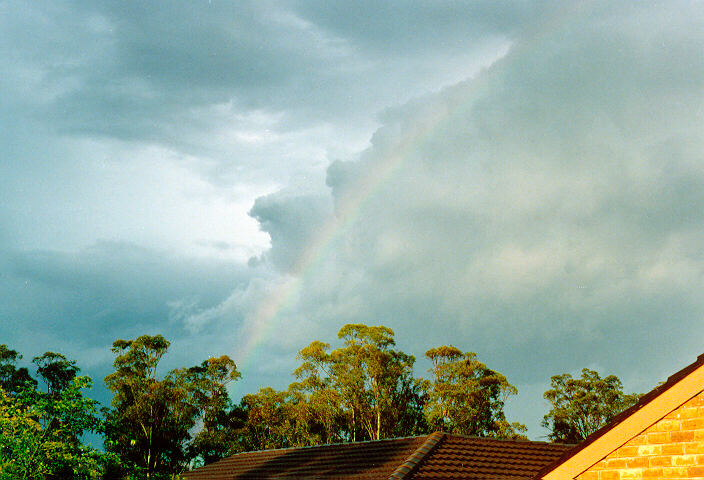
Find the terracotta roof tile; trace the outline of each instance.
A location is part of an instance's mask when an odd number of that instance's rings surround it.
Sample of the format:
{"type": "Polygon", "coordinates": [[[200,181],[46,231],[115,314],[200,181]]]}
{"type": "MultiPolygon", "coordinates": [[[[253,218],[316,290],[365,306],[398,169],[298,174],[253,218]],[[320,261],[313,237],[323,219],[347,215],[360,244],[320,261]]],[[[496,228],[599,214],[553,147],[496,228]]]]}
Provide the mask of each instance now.
{"type": "Polygon", "coordinates": [[[532,478],[536,472],[562,455],[569,446],[537,442],[502,440],[468,437],[438,433],[425,436],[342,444],[241,453],[184,474],[184,478],[191,480],[298,479],[410,479],[417,480],[446,478],[469,479],[518,480],[532,478]]]}
{"type": "Polygon", "coordinates": [[[572,446],[540,442],[505,440],[459,436],[455,435],[445,435],[435,448],[432,454],[425,457],[409,478],[415,480],[450,478],[473,480],[490,479],[494,480],[505,479],[517,480],[522,479],[530,479],[547,464],[552,463],[572,446]]]}
{"type": "Polygon", "coordinates": [[[427,438],[423,436],[370,442],[362,442],[242,453],[224,459],[220,461],[184,474],[184,478],[191,480],[227,480],[296,478],[317,479],[369,479],[388,478],[396,468],[406,460],[427,438]]]}

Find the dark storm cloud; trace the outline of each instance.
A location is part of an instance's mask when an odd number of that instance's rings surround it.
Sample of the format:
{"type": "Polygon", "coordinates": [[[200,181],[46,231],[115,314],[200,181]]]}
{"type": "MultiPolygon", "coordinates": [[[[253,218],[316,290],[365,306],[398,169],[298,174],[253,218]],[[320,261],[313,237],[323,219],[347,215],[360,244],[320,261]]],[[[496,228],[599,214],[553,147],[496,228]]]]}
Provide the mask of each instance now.
{"type": "Polygon", "coordinates": [[[4,256],[4,264],[1,316],[14,327],[5,333],[7,343],[25,342],[29,337],[46,349],[51,349],[51,344],[45,343],[52,339],[76,348],[101,345],[108,351],[112,341],[118,338],[137,336],[147,332],[184,335],[178,316],[185,305],[201,308],[211,307],[226,298],[233,289],[247,282],[247,275],[233,263],[177,258],[170,254],[124,243],[102,242],[73,254],[51,251],[10,252],[4,256]]]}
{"type": "Polygon", "coordinates": [[[286,385],[297,350],[314,338],[329,340],[346,321],[392,325],[403,349],[420,357],[427,347],[451,342],[478,355],[526,392],[518,419],[529,423],[533,437],[543,412],[540,397],[550,375],[589,366],[623,377],[629,388],[644,390],[701,351],[702,317],[704,174],[701,163],[703,118],[702,5],[598,2],[213,2],[0,2],[0,177],[0,341],[31,356],[53,348],[105,373],[113,339],[160,332],[174,341],[173,366],[191,365],[210,355],[233,354],[264,304],[276,309],[260,358],[245,370],[246,392],[268,382],[286,385]],[[310,247],[316,262],[295,270],[310,247]],[[385,170],[400,153],[403,161],[385,170]]]}
{"type": "Polygon", "coordinates": [[[272,240],[271,249],[266,252],[265,257],[273,263],[280,270],[286,272],[291,270],[303,255],[308,245],[315,242],[315,237],[324,226],[331,219],[332,211],[332,203],[329,196],[277,193],[257,199],[250,213],[259,223],[262,229],[270,235],[272,240]]]}
{"type": "MultiPolygon", "coordinates": [[[[704,172],[701,156],[704,146],[697,132],[704,128],[703,102],[704,66],[696,52],[704,48],[704,36],[694,23],[704,15],[699,4],[685,4],[675,12],[670,7],[591,4],[577,16],[566,18],[551,31],[519,40],[514,49],[479,77],[385,112],[382,126],[358,161],[332,163],[327,176],[340,215],[348,211],[351,200],[359,211],[334,241],[334,247],[314,273],[307,272],[300,297],[299,314],[330,335],[330,321],[379,323],[392,326],[402,340],[405,332],[416,332],[409,341],[416,355],[435,344],[450,343],[471,350],[535,396],[518,398],[533,430],[542,414],[539,397],[552,375],[588,366],[620,375],[630,388],[645,390],[701,352],[704,258],[700,246],[704,238],[704,172]],[[403,160],[378,184],[376,177],[399,154],[403,160]]],[[[272,244],[286,244],[285,231],[272,232],[272,244]]]]}
{"type": "MultiPolygon", "coordinates": [[[[353,40],[357,44],[372,51],[410,55],[418,50],[437,54],[436,45],[441,42],[443,51],[454,51],[467,48],[471,42],[482,41],[488,36],[508,35],[513,37],[528,25],[534,26],[535,22],[560,12],[557,2],[455,1],[400,1],[378,2],[367,0],[358,2],[296,2],[296,10],[322,27],[338,36],[353,40]]],[[[562,8],[568,10],[573,8],[567,5],[562,8]]]]}

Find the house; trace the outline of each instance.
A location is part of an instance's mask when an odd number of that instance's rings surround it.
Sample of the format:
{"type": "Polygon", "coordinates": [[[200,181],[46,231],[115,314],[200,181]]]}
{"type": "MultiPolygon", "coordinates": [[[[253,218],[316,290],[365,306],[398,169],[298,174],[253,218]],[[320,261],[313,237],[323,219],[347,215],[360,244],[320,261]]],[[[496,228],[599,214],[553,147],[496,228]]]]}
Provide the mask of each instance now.
{"type": "Polygon", "coordinates": [[[556,462],[545,468],[535,480],[558,480],[687,479],[704,479],[704,353],[695,362],[669,377],[666,382],[643,396],[637,404],[616,416],[613,420],[572,449],[556,462]]]}
{"type": "Polygon", "coordinates": [[[189,480],[292,479],[407,479],[526,480],[591,480],[704,479],[704,354],[696,361],[673,375],[665,382],[643,396],[637,404],[618,415],[609,423],[576,446],[540,442],[468,437],[437,432],[426,436],[353,443],[241,453],[183,475],[189,480]]]}
{"type": "Polygon", "coordinates": [[[462,479],[530,480],[544,467],[557,459],[568,450],[570,446],[538,442],[466,437],[435,432],[431,435],[373,441],[241,453],[184,474],[184,478],[191,480],[295,479],[360,479],[364,480],[437,479],[457,478],[462,479]]]}

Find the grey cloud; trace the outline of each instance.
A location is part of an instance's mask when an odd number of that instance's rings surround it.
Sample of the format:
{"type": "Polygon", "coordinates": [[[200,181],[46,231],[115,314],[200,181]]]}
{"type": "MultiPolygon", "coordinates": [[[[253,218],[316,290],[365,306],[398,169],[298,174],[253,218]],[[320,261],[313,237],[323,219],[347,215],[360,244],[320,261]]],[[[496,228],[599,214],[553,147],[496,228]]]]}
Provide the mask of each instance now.
{"type": "MultiPolygon", "coordinates": [[[[533,436],[542,412],[539,394],[551,375],[589,365],[623,377],[628,388],[642,391],[701,351],[702,317],[704,171],[701,160],[703,49],[700,3],[658,5],[594,2],[312,3],[213,3],[0,3],[0,50],[6,60],[0,80],[1,203],[0,306],[3,340],[29,355],[62,346],[105,368],[112,339],[161,332],[175,342],[174,365],[190,365],[211,354],[236,354],[264,308],[274,311],[265,348],[255,352],[261,364],[248,366],[245,394],[260,382],[285,386],[296,351],[313,338],[330,339],[344,322],[392,325],[403,349],[420,357],[427,347],[449,342],[473,351],[533,395],[519,399],[533,436]],[[205,223],[225,221],[250,209],[249,198],[279,189],[283,191],[258,199],[249,213],[271,237],[271,248],[247,266],[224,260],[183,259],[193,243],[222,255],[246,240],[226,238],[217,227],[195,236],[208,205],[205,223]],[[365,152],[347,162],[375,127],[370,114],[388,106],[365,152]],[[296,268],[312,247],[317,260],[303,270],[296,268]],[[163,250],[137,245],[172,240],[163,250]],[[96,237],[127,240],[92,243],[96,237]]],[[[240,218],[227,226],[247,227],[240,218]]],[[[244,245],[256,252],[263,242],[244,245]]]]}
{"type": "Polygon", "coordinates": [[[294,268],[298,260],[304,255],[304,251],[307,246],[315,242],[315,237],[331,218],[332,212],[332,203],[329,196],[307,194],[288,194],[282,192],[258,198],[249,214],[260,223],[262,229],[271,235],[272,242],[271,249],[265,253],[266,258],[272,262],[278,269],[287,272],[294,268]]]}
{"type": "Polygon", "coordinates": [[[114,339],[128,337],[143,333],[167,330],[183,336],[182,324],[170,322],[171,310],[187,301],[201,308],[209,308],[226,298],[235,286],[246,283],[248,277],[243,268],[232,262],[178,259],[172,255],[125,243],[101,242],[76,253],[45,251],[11,252],[5,256],[4,294],[2,317],[16,323],[10,334],[19,338],[30,330],[39,329],[61,341],[84,342],[88,345],[102,344],[109,345],[114,339]]]}
{"type": "Polygon", "coordinates": [[[467,48],[471,43],[492,35],[504,35],[513,36],[527,26],[556,11],[560,11],[557,2],[515,2],[493,1],[464,2],[393,1],[383,2],[365,1],[349,3],[345,2],[323,2],[297,2],[296,10],[338,36],[352,40],[355,44],[373,51],[408,55],[419,50],[436,51],[434,47],[438,41],[442,42],[443,50],[454,51],[467,48]]]}
{"type": "Polygon", "coordinates": [[[94,388],[90,395],[107,406],[111,397],[101,379],[110,372],[114,355],[109,351],[113,341],[119,338],[133,338],[145,334],[162,334],[173,343],[168,354],[162,362],[162,371],[197,364],[210,356],[232,354],[238,340],[235,333],[243,321],[243,309],[233,308],[222,322],[203,325],[197,333],[189,329],[186,320],[191,314],[215,307],[227,299],[234,290],[247,288],[257,274],[234,262],[183,258],[172,254],[123,242],[100,242],[78,252],[4,250],[0,252],[0,341],[21,352],[27,365],[33,356],[49,351],[58,351],[77,361],[83,372],[94,379],[94,388]]]}
{"type": "MultiPolygon", "coordinates": [[[[418,332],[411,341],[414,354],[441,342],[473,350],[516,383],[546,385],[551,375],[589,365],[620,375],[631,389],[644,390],[700,352],[701,320],[704,309],[700,291],[704,277],[704,224],[699,213],[704,210],[704,168],[700,160],[704,144],[697,132],[704,127],[701,87],[704,83],[704,65],[698,60],[704,37],[691,19],[702,17],[701,5],[687,3],[680,12],[669,7],[602,5],[591,6],[551,31],[519,41],[505,57],[476,78],[386,112],[369,149],[355,162],[335,162],[329,167],[327,182],[333,193],[337,216],[357,212],[331,240],[334,246],[315,272],[306,274],[298,308],[300,313],[327,331],[331,322],[359,321],[388,324],[400,332],[418,332]],[[677,346],[677,356],[662,345],[677,346]]],[[[535,430],[540,416],[540,399],[531,398],[533,420],[527,420],[535,430]]],[[[272,243],[285,243],[284,231],[272,232],[272,243]]]]}
{"type": "MultiPolygon", "coordinates": [[[[137,2],[110,2],[34,4],[5,3],[7,35],[0,37],[0,48],[7,56],[8,103],[33,106],[23,112],[51,125],[52,129],[63,134],[97,136],[180,145],[185,151],[214,154],[195,134],[210,130],[227,118],[211,117],[201,109],[214,105],[230,105],[235,112],[261,111],[282,116],[272,130],[293,131],[327,122],[343,127],[369,128],[368,111],[405,101],[415,92],[425,91],[477,68],[481,61],[471,60],[472,54],[492,58],[494,43],[462,41],[461,50],[444,48],[442,55],[416,49],[400,59],[389,54],[380,56],[363,47],[364,39],[344,29],[326,28],[323,24],[330,15],[344,17],[344,12],[326,12],[326,4],[302,5],[272,2],[248,2],[226,3],[202,1],[144,5],[137,2]]],[[[459,38],[470,28],[461,20],[494,15],[475,8],[449,14],[454,23],[423,37],[422,42],[429,50],[448,44],[448,37],[459,38]]],[[[409,32],[426,32],[421,28],[426,20],[439,16],[420,11],[409,16],[409,32]]],[[[365,18],[378,18],[378,6],[359,5],[365,18]]],[[[225,162],[228,156],[217,151],[216,159],[225,162]]]]}

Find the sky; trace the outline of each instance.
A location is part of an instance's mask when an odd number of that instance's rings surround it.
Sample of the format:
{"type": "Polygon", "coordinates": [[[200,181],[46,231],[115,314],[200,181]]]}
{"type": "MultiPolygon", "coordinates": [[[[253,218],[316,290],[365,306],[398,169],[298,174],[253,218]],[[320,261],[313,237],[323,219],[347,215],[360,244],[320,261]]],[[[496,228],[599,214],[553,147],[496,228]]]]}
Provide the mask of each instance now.
{"type": "Polygon", "coordinates": [[[284,389],[292,380],[296,352],[315,339],[335,343],[336,333],[346,322],[393,327],[398,348],[417,357],[415,375],[426,376],[425,350],[445,343],[473,353],[519,388],[519,395],[507,401],[508,420],[525,422],[531,439],[546,439],[540,421],[549,408],[542,396],[553,375],[589,368],[621,377],[627,391],[645,392],[704,352],[704,43],[703,2],[482,1],[173,1],[169,2],[0,0],[0,291],[0,340],[29,359],[48,350],[63,352],[95,379],[94,398],[110,401],[101,380],[112,368],[111,342],[159,332],[172,342],[163,369],[194,365],[211,356],[231,355],[244,377],[230,388],[235,399],[266,385],[284,389]]]}

